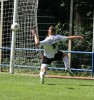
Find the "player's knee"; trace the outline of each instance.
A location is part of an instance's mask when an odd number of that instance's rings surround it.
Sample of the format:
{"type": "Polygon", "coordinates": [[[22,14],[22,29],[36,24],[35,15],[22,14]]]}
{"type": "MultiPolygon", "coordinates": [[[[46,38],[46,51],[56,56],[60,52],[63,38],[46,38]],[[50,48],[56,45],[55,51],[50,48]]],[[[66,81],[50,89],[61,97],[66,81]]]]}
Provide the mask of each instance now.
{"type": "Polygon", "coordinates": [[[68,56],[66,53],[63,53],[63,57],[68,56]]]}
{"type": "Polygon", "coordinates": [[[45,71],[44,72],[47,70],[48,66],[48,64],[42,64],[41,67],[41,71],[45,71]]]}

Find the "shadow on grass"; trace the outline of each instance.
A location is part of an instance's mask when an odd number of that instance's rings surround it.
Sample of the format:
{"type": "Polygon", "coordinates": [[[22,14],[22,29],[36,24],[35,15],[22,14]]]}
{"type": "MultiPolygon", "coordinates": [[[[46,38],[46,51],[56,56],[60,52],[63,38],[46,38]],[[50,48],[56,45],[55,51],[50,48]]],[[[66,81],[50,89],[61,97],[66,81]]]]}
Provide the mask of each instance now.
{"type": "Polygon", "coordinates": [[[79,85],[82,86],[94,86],[94,85],[79,85]]]}
{"type": "Polygon", "coordinates": [[[49,85],[58,85],[56,84],[46,84],[49,85]]]}
{"type": "MultiPolygon", "coordinates": [[[[47,84],[48,85],[52,86],[57,85],[58,84],[48,84],[47,84]]],[[[75,88],[71,87],[68,87],[67,89],[71,89],[71,90],[75,88]]],[[[64,84],[59,84],[58,85],[62,85],[64,84]]]]}
{"type": "Polygon", "coordinates": [[[75,89],[73,87],[69,87],[68,89],[75,89]]]}

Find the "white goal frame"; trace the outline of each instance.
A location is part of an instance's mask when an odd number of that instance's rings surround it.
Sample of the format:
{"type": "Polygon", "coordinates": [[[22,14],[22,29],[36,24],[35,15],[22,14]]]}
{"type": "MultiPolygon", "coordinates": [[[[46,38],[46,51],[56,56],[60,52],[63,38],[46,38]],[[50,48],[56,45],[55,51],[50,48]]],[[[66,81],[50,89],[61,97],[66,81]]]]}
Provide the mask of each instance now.
{"type": "MultiPolygon", "coordinates": [[[[12,36],[11,49],[10,62],[10,74],[14,74],[14,70],[15,60],[15,51],[16,47],[15,49],[16,43],[16,39],[17,35],[16,37],[16,32],[13,32],[12,30],[12,36]]],[[[17,23],[18,19],[17,21],[18,13],[18,2],[19,4],[18,0],[14,0],[14,5],[13,18],[13,23],[17,23]]],[[[38,5],[38,0],[34,1],[34,0],[31,2],[36,2],[36,5],[33,5],[37,7],[38,5]]],[[[37,27],[36,27],[36,28],[38,34],[38,30],[37,27]]],[[[36,25],[37,26],[37,23],[35,23],[35,27],[36,25]]],[[[35,18],[36,22],[37,20],[35,16],[35,18]]],[[[38,15],[34,15],[36,16],[38,15]]],[[[32,7],[32,9],[33,9],[33,8],[32,7]]],[[[33,22],[32,21],[32,23],[33,23],[33,22]]],[[[19,24],[20,24],[20,23],[19,22],[19,24]]]]}
{"type": "MultiPolygon", "coordinates": [[[[12,36],[11,49],[10,62],[10,74],[14,74],[14,65],[15,59],[14,61],[15,50],[16,36],[16,32],[12,31],[12,36]]],[[[18,0],[14,0],[14,7],[13,20],[13,24],[16,23],[17,23],[18,9],[18,0]]]]}

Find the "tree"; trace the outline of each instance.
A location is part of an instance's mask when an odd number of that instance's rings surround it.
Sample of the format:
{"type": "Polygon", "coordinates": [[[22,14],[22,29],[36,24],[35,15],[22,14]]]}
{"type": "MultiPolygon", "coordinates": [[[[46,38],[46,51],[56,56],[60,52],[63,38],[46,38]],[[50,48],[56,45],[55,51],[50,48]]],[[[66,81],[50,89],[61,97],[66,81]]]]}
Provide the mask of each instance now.
{"type": "MultiPolygon", "coordinates": [[[[87,51],[87,52],[92,50],[92,39],[93,31],[92,33],[93,29],[93,20],[92,22],[93,16],[93,11],[94,3],[93,3],[94,1],[92,0],[74,0],[74,16],[73,20],[74,18],[73,24],[74,22],[73,30],[73,34],[76,35],[83,35],[84,39],[84,40],[85,41],[81,42],[78,40],[73,41],[72,43],[73,47],[72,45],[72,50],[77,51],[87,51]]],[[[57,24],[58,28],[57,26],[57,31],[61,30],[61,29],[63,30],[63,34],[66,35],[68,35],[69,31],[68,29],[69,25],[69,20],[66,21],[67,17],[65,17],[63,22],[65,21],[65,22],[66,23],[62,23],[62,21],[57,24]]],[[[76,59],[81,57],[86,58],[88,58],[86,59],[90,58],[90,55],[85,55],[85,54],[83,55],[73,55],[72,57],[73,61],[72,59],[72,65],[77,68],[79,67],[75,62],[79,61],[78,62],[78,64],[80,60],[76,59]]],[[[68,12],[69,14],[70,10],[69,12],[70,8],[69,10],[70,6],[70,0],[61,0],[61,4],[60,5],[61,9],[68,12]]],[[[81,59],[81,62],[84,62],[85,64],[89,64],[90,66],[90,61],[88,60],[85,62],[84,59],[81,59]]],[[[64,14],[63,15],[63,16],[67,14],[66,13],[64,14]]],[[[63,45],[61,48],[63,49],[63,45]]],[[[67,47],[66,45],[65,49],[67,47]]]]}

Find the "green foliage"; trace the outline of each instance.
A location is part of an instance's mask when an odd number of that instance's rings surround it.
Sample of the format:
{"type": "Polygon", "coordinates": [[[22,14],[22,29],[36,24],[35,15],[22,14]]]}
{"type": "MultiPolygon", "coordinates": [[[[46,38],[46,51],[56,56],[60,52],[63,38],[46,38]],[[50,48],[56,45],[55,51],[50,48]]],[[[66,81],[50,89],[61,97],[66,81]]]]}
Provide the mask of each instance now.
{"type": "Polygon", "coordinates": [[[63,9],[65,8],[66,9],[70,8],[68,6],[69,3],[70,5],[70,0],[61,0],[61,2],[60,6],[64,8],[63,9]]]}
{"type": "MultiPolygon", "coordinates": [[[[90,31],[92,26],[85,26],[81,27],[80,25],[74,25],[74,29],[73,27],[74,31],[74,35],[79,35],[84,37],[84,39],[85,40],[81,41],[78,39],[77,39],[73,41],[72,42],[72,50],[75,51],[84,51],[91,52],[92,50],[92,38],[93,34],[92,31],[90,31]]],[[[77,55],[79,54],[75,54],[73,55],[72,56],[72,67],[77,68],[81,68],[81,67],[84,63],[86,65],[85,68],[86,70],[88,65],[90,69],[91,63],[91,55],[89,54],[81,54],[77,55]]],[[[68,30],[65,28],[66,24],[67,23],[63,24],[61,24],[60,22],[56,25],[57,33],[65,36],[68,36],[69,34],[68,30]]],[[[67,50],[68,48],[68,41],[66,42],[61,42],[59,46],[60,50],[67,50]]],[[[63,65],[63,62],[60,63],[60,61],[55,61],[53,65],[55,66],[55,64],[58,68],[57,62],[58,63],[63,65]]]]}
{"type": "MultiPolygon", "coordinates": [[[[60,21],[56,26],[56,30],[57,34],[64,35],[64,36],[68,36],[69,33],[66,29],[65,31],[66,22],[65,24],[61,24],[60,21]]],[[[67,50],[68,46],[68,41],[64,41],[66,42],[60,42],[59,47],[60,50],[67,50]]]]}
{"type": "Polygon", "coordinates": [[[82,41],[78,41],[80,40],[73,41],[73,48],[71,49],[75,50],[86,51],[92,51],[92,41],[93,37],[92,39],[93,35],[93,32],[88,30],[90,30],[90,28],[88,27],[83,27],[85,26],[82,27],[78,25],[75,25],[74,28],[74,35],[80,35],[84,37],[84,40],[82,41]]]}
{"type": "MultiPolygon", "coordinates": [[[[74,21],[75,19],[78,20],[79,20],[81,24],[82,25],[86,25],[91,26],[89,25],[93,22],[91,18],[93,17],[93,9],[94,7],[93,0],[73,0],[73,8],[74,14],[73,12],[74,17],[74,21]],[[77,15],[79,17],[76,19],[77,15]]],[[[68,13],[70,13],[70,1],[72,0],[61,0],[61,2],[60,6],[62,10],[67,12],[68,13]]],[[[63,17],[64,16],[66,16],[66,14],[64,11],[63,17]]],[[[65,20],[68,18],[66,17],[63,19],[65,20]]]]}

